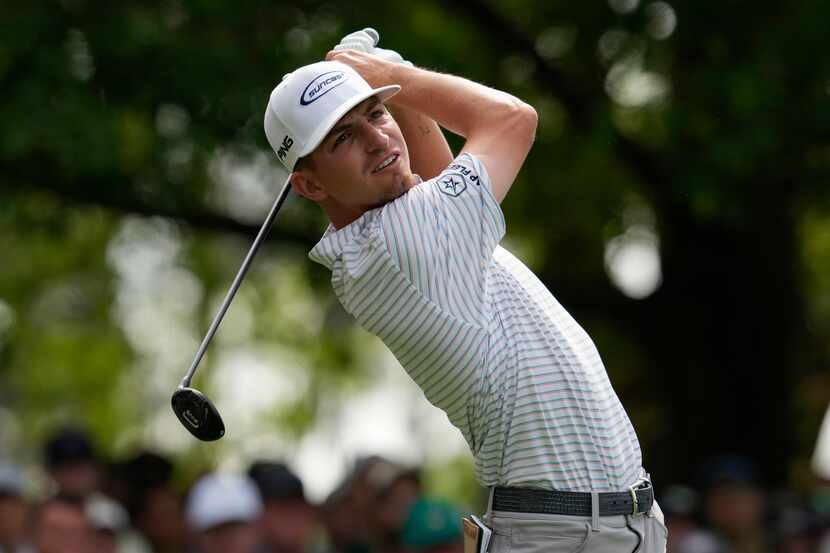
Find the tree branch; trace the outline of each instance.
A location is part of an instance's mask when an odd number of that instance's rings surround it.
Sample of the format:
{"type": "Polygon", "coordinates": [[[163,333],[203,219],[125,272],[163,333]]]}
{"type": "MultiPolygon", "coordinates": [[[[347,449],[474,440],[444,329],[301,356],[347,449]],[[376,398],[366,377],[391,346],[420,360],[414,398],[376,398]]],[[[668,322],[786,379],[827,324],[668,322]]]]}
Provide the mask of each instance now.
{"type": "MultiPolygon", "coordinates": [[[[4,163],[0,178],[0,190],[19,195],[21,180],[31,187],[51,193],[66,201],[82,205],[99,206],[137,215],[166,217],[180,221],[195,228],[215,232],[230,232],[252,237],[259,231],[261,225],[251,225],[223,215],[203,210],[168,207],[149,203],[136,195],[131,184],[123,178],[85,176],[81,179],[74,179],[56,173],[55,165],[45,160],[38,162],[28,159],[4,163]],[[113,190],[110,194],[100,192],[103,190],[113,190]],[[36,167],[38,175],[32,174],[36,167]]],[[[287,243],[310,249],[319,240],[319,235],[290,228],[274,226],[269,234],[282,243],[287,243]]]]}
{"type": "MultiPolygon", "coordinates": [[[[485,32],[486,36],[497,36],[502,50],[518,52],[534,61],[537,69],[533,77],[561,102],[576,128],[586,133],[594,124],[596,108],[607,101],[604,93],[597,92],[602,88],[596,83],[575,83],[567,78],[536,51],[534,42],[493,9],[488,3],[481,0],[447,0],[443,3],[447,9],[458,12],[467,20],[474,20],[485,32]]],[[[612,127],[609,129],[617,155],[624,163],[641,181],[643,186],[654,196],[654,200],[666,208],[672,207],[677,208],[671,200],[665,187],[669,173],[656,156],[612,127]]]]}

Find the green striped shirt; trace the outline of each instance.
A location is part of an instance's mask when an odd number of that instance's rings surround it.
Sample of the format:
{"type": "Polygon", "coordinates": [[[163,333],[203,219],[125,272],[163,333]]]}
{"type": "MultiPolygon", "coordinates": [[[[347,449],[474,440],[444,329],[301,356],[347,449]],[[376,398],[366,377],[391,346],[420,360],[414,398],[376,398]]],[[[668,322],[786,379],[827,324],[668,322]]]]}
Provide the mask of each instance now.
{"type": "Polygon", "coordinates": [[[370,211],[339,231],[330,226],[309,257],[331,269],[333,290],[344,307],[366,329],[381,338],[432,404],[445,411],[450,422],[461,430],[473,453],[478,481],[484,486],[518,486],[583,491],[618,491],[636,483],[642,471],[639,442],[628,417],[610,383],[605,368],[591,339],[525,265],[498,244],[505,233],[504,218],[482,163],[471,154],[461,154],[440,176],[422,183],[387,205],[370,211]]]}

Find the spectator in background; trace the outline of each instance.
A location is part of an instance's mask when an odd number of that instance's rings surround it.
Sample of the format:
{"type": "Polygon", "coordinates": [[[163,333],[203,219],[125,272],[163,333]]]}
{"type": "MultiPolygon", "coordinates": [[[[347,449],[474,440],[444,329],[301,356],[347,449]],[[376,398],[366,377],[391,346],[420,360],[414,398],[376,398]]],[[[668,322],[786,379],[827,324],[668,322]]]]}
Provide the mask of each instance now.
{"type": "Polygon", "coordinates": [[[23,496],[24,490],[24,480],[21,470],[17,466],[10,463],[0,462],[0,553],[19,553],[23,545],[26,531],[26,523],[28,512],[28,505],[23,496]]]}
{"type": "Polygon", "coordinates": [[[32,553],[90,553],[93,545],[92,529],[84,511],[83,503],[79,500],[64,496],[56,496],[47,500],[35,509],[32,519],[30,534],[32,553]]]}
{"type": "Polygon", "coordinates": [[[725,553],[725,543],[718,539],[709,531],[700,526],[697,519],[700,508],[700,498],[698,493],[690,487],[679,485],[671,485],[666,488],[658,500],[664,513],[666,526],[668,530],[667,553],[725,553]]]}
{"type": "Polygon", "coordinates": [[[73,428],[63,428],[51,436],[44,446],[44,463],[48,473],[55,485],[57,494],[79,499],[85,499],[95,492],[99,490],[101,483],[101,467],[89,437],[84,431],[73,428]]]}
{"type": "Polygon", "coordinates": [[[256,486],[250,478],[241,475],[212,473],[201,478],[195,485],[188,496],[185,512],[187,521],[195,533],[196,544],[202,553],[253,553],[261,544],[261,535],[258,522],[262,512],[262,502],[256,486]]]}
{"type": "Polygon", "coordinates": [[[782,491],[775,494],[770,501],[774,508],[771,527],[774,531],[775,553],[814,553],[818,551],[822,530],[822,525],[818,515],[801,496],[789,491],[782,491]]]}
{"type": "Polygon", "coordinates": [[[404,551],[408,553],[464,553],[463,537],[460,513],[449,503],[442,501],[426,499],[420,499],[413,503],[409,509],[401,533],[401,543],[404,551]]]}
{"type": "Polygon", "coordinates": [[[91,546],[90,553],[116,553],[121,550],[120,545],[128,533],[129,529],[128,514],[119,503],[100,494],[98,494],[85,501],[84,510],[91,527],[91,546]]]}
{"type": "Polygon", "coordinates": [[[396,474],[400,473],[400,467],[379,456],[374,455],[358,459],[353,469],[339,486],[333,491],[322,505],[321,514],[333,550],[338,553],[366,553],[378,543],[377,535],[379,526],[376,513],[388,506],[377,504],[379,492],[393,480],[396,474]]]}
{"type": "Polygon", "coordinates": [[[133,526],[147,540],[147,547],[154,553],[182,553],[186,548],[188,536],[181,496],[172,485],[173,464],[168,458],[153,452],[145,451],[137,454],[120,464],[116,472],[121,483],[123,499],[133,526]]]}
{"type": "Polygon", "coordinates": [[[766,498],[753,462],[747,458],[735,455],[723,455],[704,464],[703,471],[704,497],[704,514],[712,528],[724,542],[726,551],[732,553],[767,553],[774,551],[770,533],[763,522],[766,514],[766,498]]]}
{"type": "Polygon", "coordinates": [[[371,492],[374,533],[377,539],[377,548],[382,553],[396,553],[402,550],[401,535],[406,518],[411,508],[422,494],[419,471],[378,457],[366,468],[365,479],[371,492]]]}
{"type": "Polygon", "coordinates": [[[264,504],[261,520],[261,529],[263,536],[265,553],[303,553],[320,550],[322,546],[321,529],[315,508],[306,501],[302,481],[284,464],[265,461],[256,461],[250,466],[248,474],[257,486],[264,504]]]}
{"type": "Polygon", "coordinates": [[[367,522],[369,513],[368,494],[368,489],[359,472],[354,470],[327,498],[321,507],[320,513],[327,535],[331,553],[368,553],[370,549],[371,536],[367,522]]]}
{"type": "Polygon", "coordinates": [[[818,553],[830,553],[830,479],[822,478],[820,474],[810,498],[810,504],[812,508],[817,515],[821,529],[821,536],[819,540],[818,553]]]}

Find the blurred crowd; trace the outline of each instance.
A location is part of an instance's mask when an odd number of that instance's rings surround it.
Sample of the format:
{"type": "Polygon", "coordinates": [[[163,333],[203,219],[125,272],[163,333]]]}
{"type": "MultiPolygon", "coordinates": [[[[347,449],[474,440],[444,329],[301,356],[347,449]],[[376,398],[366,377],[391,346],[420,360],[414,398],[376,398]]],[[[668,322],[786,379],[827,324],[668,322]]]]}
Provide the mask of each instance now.
{"type": "Polygon", "coordinates": [[[254,460],[244,473],[214,472],[201,475],[185,490],[178,484],[174,462],[158,452],[142,451],[119,462],[106,462],[98,457],[89,437],[81,430],[65,428],[54,434],[43,447],[43,471],[48,477],[48,491],[32,498],[31,485],[21,467],[0,458],[0,553],[463,553],[461,514],[450,502],[424,496],[419,471],[375,455],[359,460],[338,488],[318,506],[306,499],[303,483],[284,463],[272,460],[254,460]]]}
{"type": "Polygon", "coordinates": [[[656,495],[665,515],[669,532],[668,553],[830,553],[830,482],[818,482],[810,494],[798,494],[790,490],[767,490],[755,465],[750,459],[735,455],[724,455],[710,460],[701,467],[695,488],[683,485],[657,486],[656,495]]]}
{"type": "MultiPolygon", "coordinates": [[[[419,470],[375,455],[358,460],[343,482],[319,505],[307,500],[302,481],[285,464],[275,460],[254,460],[244,473],[213,472],[201,475],[184,490],[179,486],[173,461],[156,452],[143,451],[118,462],[105,462],[98,457],[88,436],[78,429],[61,429],[43,447],[43,473],[49,476],[48,491],[33,498],[26,472],[12,462],[0,460],[0,553],[464,553],[459,509],[451,503],[424,495],[419,470]]],[[[765,491],[750,460],[725,455],[705,467],[695,489],[684,485],[657,486],[657,498],[664,511],[669,532],[668,553],[830,553],[830,483],[809,497],[765,491]]]]}

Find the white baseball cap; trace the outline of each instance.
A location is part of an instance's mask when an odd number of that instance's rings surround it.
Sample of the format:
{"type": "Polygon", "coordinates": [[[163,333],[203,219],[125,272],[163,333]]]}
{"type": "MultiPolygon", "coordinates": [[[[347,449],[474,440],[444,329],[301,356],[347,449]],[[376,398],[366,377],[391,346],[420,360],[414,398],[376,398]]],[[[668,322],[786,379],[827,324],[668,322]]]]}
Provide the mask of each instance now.
{"type": "Polygon", "coordinates": [[[351,67],[341,62],[323,61],[301,67],[283,77],[282,81],[272,90],[265,113],[264,122],[265,132],[271,146],[284,166],[291,172],[298,159],[311,153],[322,141],[339,120],[351,109],[369,97],[376,95],[384,102],[400,90],[399,85],[389,85],[374,89],[351,67]]]}
{"type": "Polygon", "coordinates": [[[189,494],[185,511],[187,522],[194,529],[198,531],[204,531],[224,523],[233,522],[254,522],[262,511],[262,500],[254,482],[249,478],[241,475],[213,473],[201,478],[195,485],[189,494]]]}
{"type": "Polygon", "coordinates": [[[95,529],[109,531],[115,533],[125,530],[129,525],[129,518],[126,510],[117,502],[99,493],[95,493],[87,499],[84,506],[85,514],[95,529]]]}

